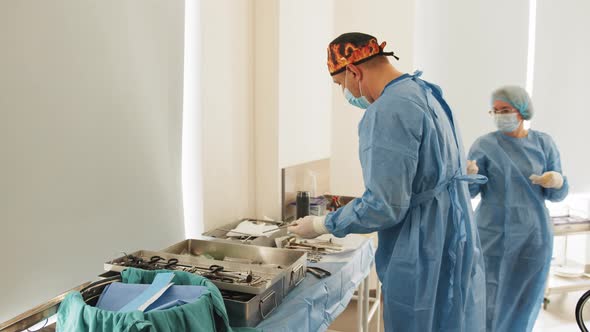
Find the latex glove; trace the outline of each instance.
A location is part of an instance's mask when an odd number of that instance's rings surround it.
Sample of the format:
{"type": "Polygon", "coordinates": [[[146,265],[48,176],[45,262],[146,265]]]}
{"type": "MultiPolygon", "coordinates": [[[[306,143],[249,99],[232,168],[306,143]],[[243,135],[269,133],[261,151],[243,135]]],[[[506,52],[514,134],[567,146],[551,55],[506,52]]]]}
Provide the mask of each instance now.
{"type": "Polygon", "coordinates": [[[323,234],[329,233],[324,223],[325,221],[325,217],[310,216],[306,216],[306,217],[298,219],[292,226],[288,227],[288,231],[297,235],[302,238],[310,239],[315,238],[323,234]]]}
{"type": "Polygon", "coordinates": [[[478,174],[479,170],[479,169],[475,160],[467,160],[467,174],[469,175],[478,174]]]}
{"type": "Polygon", "coordinates": [[[529,178],[533,184],[540,185],[545,188],[551,188],[560,189],[563,185],[564,180],[561,174],[557,172],[553,171],[549,171],[540,176],[535,174],[531,175],[529,178]]]}

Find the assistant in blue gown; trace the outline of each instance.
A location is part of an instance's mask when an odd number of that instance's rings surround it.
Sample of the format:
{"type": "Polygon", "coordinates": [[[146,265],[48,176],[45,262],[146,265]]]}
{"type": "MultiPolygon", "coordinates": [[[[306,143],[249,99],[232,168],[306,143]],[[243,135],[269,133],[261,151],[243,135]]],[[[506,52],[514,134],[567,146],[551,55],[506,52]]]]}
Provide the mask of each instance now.
{"type": "Polygon", "coordinates": [[[443,99],[439,87],[421,80],[418,76],[405,74],[389,83],[379,98],[368,107],[359,125],[359,153],[366,190],[363,196],[327,216],[325,224],[330,233],[342,237],[350,233],[369,233],[378,231],[379,241],[376,257],[377,272],[382,283],[384,303],[384,322],[386,331],[470,331],[485,331],[485,291],[483,258],[471,208],[467,181],[485,182],[485,178],[465,175],[465,164],[461,141],[451,110],[443,99]]]}
{"type": "Polygon", "coordinates": [[[473,184],[469,185],[472,198],[481,193],[481,202],[476,210],[475,216],[485,258],[487,294],[487,332],[515,331],[531,331],[541,306],[552,254],[553,236],[551,221],[544,200],[562,201],[568,193],[568,182],[565,178],[561,189],[549,189],[533,184],[529,178],[533,174],[541,174],[551,171],[562,173],[559,152],[554,142],[548,134],[529,129],[527,137],[517,138],[509,136],[500,131],[490,133],[479,138],[472,146],[468,158],[476,161],[480,174],[489,178],[486,184],[473,184]]]}

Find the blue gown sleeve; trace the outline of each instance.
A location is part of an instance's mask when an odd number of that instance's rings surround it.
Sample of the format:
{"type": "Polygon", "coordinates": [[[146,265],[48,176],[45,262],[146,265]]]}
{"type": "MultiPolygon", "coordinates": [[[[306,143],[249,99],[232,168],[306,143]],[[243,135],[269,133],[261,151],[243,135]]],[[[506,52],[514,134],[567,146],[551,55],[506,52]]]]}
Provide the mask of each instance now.
{"type": "Polygon", "coordinates": [[[367,234],[392,227],[404,220],[409,208],[412,195],[412,184],[417,171],[420,145],[425,118],[424,112],[419,105],[409,100],[396,100],[386,106],[402,112],[374,112],[369,117],[364,130],[369,131],[366,135],[366,143],[360,142],[360,156],[365,188],[364,194],[326,217],[325,226],[333,234],[338,237],[343,237],[351,233],[367,234]]]}
{"type": "MultiPolygon", "coordinates": [[[[488,173],[486,168],[487,164],[486,156],[483,151],[480,144],[480,140],[478,139],[474,143],[470,149],[467,160],[475,160],[479,169],[478,174],[488,177],[488,173]]],[[[483,189],[486,184],[478,184],[474,183],[469,185],[469,191],[472,198],[475,198],[483,189]]]]}
{"type": "Polygon", "coordinates": [[[567,177],[564,176],[561,165],[560,154],[558,149],[555,143],[551,138],[547,136],[549,141],[546,145],[545,150],[547,163],[546,167],[545,172],[552,171],[557,172],[563,175],[564,180],[563,186],[559,189],[551,188],[543,188],[544,195],[546,200],[553,202],[559,202],[564,200],[568,194],[569,190],[569,185],[567,177]]]}

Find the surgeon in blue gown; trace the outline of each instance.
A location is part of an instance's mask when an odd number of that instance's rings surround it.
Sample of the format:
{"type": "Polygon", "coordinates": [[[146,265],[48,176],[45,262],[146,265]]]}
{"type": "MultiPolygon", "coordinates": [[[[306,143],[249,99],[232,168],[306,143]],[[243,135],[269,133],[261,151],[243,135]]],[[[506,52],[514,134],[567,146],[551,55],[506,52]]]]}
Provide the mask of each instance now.
{"type": "Polygon", "coordinates": [[[386,56],[394,54],[384,51],[385,43],[379,45],[374,37],[359,33],[347,33],[336,38],[328,47],[328,67],[334,82],[342,87],[345,98],[352,104],[366,110],[358,127],[360,159],[365,187],[364,195],[325,217],[308,217],[300,219],[288,230],[304,238],[312,238],[328,232],[342,238],[350,233],[367,233],[378,232],[379,241],[376,256],[376,269],[382,285],[384,303],[384,323],[386,331],[485,331],[485,293],[483,256],[471,209],[467,182],[485,183],[485,177],[476,175],[468,176],[458,129],[451,110],[443,98],[440,88],[419,78],[420,74],[402,74],[393,67],[386,56]]]}
{"type": "Polygon", "coordinates": [[[470,184],[471,197],[481,194],[481,201],[475,214],[485,258],[487,294],[487,331],[493,332],[512,331],[531,331],[541,306],[552,254],[553,240],[552,226],[544,200],[556,202],[564,199],[568,192],[568,181],[562,174],[559,151],[550,135],[534,130],[525,130],[523,123],[533,117],[533,108],[530,98],[525,90],[516,86],[507,86],[496,90],[492,95],[492,113],[498,130],[478,138],[469,151],[468,173],[484,175],[489,179],[487,184],[470,184]]]}

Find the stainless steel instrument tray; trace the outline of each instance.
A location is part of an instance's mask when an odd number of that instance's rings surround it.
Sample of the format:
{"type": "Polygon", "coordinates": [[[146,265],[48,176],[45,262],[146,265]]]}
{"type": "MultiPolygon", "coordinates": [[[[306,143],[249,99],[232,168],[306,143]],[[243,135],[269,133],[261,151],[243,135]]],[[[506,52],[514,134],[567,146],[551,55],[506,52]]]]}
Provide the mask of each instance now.
{"type": "Polygon", "coordinates": [[[222,292],[231,327],[254,327],[271,314],[281,303],[284,298],[281,293],[284,287],[281,281],[273,285],[269,290],[262,294],[255,295],[249,294],[237,294],[240,298],[232,298],[226,293],[222,292]]]}
{"type": "Polygon", "coordinates": [[[234,229],[242,222],[248,220],[254,220],[252,219],[243,219],[238,221],[227,224],[223,226],[204,233],[203,235],[226,241],[231,243],[244,244],[248,244],[267,247],[276,247],[275,242],[275,238],[280,237],[287,235],[287,228],[279,229],[275,232],[269,232],[268,236],[252,237],[251,238],[247,237],[243,239],[236,237],[228,237],[227,235],[230,230],[234,229]]]}
{"type": "MultiPolygon", "coordinates": [[[[179,255],[158,251],[152,251],[142,250],[129,254],[149,261],[152,256],[159,256],[167,260],[173,258],[178,259],[178,264],[181,265],[207,267],[214,265],[219,265],[223,266],[225,270],[251,272],[255,276],[259,276],[267,281],[254,286],[246,283],[232,283],[215,280],[211,280],[219,289],[250,294],[261,294],[271,288],[277,281],[282,283],[285,276],[285,270],[277,268],[268,267],[239,263],[214,260],[194,256],[184,255],[179,255]]],[[[126,257],[123,256],[103,264],[106,271],[112,271],[121,272],[128,266],[121,265],[126,261],[126,257]]]]}
{"type": "Polygon", "coordinates": [[[284,278],[283,286],[284,290],[282,295],[284,296],[301,282],[305,276],[307,264],[307,253],[300,251],[231,243],[224,241],[213,240],[215,241],[190,239],[182,241],[160,251],[163,252],[182,255],[198,256],[201,257],[205,254],[212,256],[215,260],[209,262],[221,263],[225,264],[228,258],[233,260],[242,261],[249,261],[247,265],[254,271],[258,271],[270,273],[281,271],[281,277],[284,278]]]}

